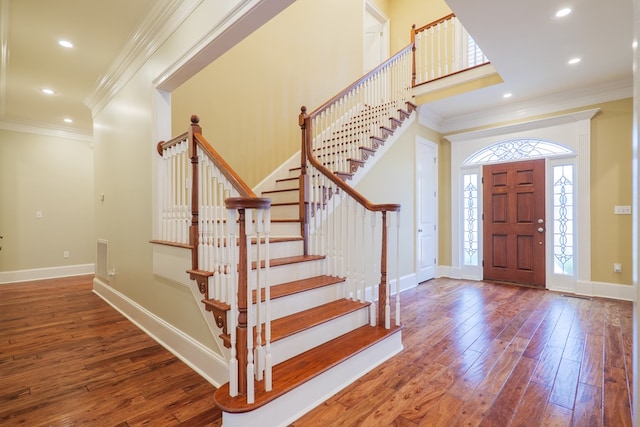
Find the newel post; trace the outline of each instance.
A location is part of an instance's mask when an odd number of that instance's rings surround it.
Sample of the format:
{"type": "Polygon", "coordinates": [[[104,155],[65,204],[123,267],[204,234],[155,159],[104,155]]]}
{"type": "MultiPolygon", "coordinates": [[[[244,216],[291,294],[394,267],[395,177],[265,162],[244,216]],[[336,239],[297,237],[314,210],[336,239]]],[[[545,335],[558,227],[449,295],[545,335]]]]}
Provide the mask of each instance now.
{"type": "Polygon", "coordinates": [[[381,250],[380,273],[381,271],[380,283],[378,289],[378,308],[377,321],[378,326],[385,326],[387,299],[387,226],[386,211],[382,211],[382,225],[381,250]]]}
{"type": "Polygon", "coordinates": [[[299,116],[299,125],[301,129],[301,170],[299,178],[299,217],[301,230],[301,235],[303,238],[303,251],[304,255],[308,255],[308,218],[307,199],[308,195],[307,152],[310,143],[311,123],[309,116],[307,114],[306,106],[302,106],[300,115],[299,116]]]}
{"type": "Polygon", "coordinates": [[[191,115],[191,124],[188,131],[189,149],[188,154],[191,160],[192,167],[191,176],[191,211],[192,215],[191,220],[191,224],[189,228],[189,243],[192,248],[192,270],[199,270],[198,259],[199,211],[198,207],[199,205],[198,190],[199,183],[198,176],[198,163],[197,144],[195,134],[202,134],[202,129],[199,125],[199,117],[196,115],[191,115]]]}
{"type": "Polygon", "coordinates": [[[246,372],[248,361],[248,327],[247,304],[248,282],[247,258],[248,256],[246,244],[246,224],[245,209],[241,207],[238,211],[239,234],[238,239],[239,245],[237,296],[238,318],[236,329],[236,338],[238,365],[238,390],[240,394],[246,395],[247,391],[247,380],[246,372]]]}

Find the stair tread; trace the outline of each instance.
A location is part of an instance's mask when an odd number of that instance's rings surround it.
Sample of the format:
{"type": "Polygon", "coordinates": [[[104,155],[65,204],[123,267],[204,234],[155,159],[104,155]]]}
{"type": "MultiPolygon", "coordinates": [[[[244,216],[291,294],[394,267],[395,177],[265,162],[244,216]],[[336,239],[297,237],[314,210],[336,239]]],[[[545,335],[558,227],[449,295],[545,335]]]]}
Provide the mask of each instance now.
{"type": "Polygon", "coordinates": [[[290,264],[311,261],[323,259],[325,258],[325,256],[319,255],[297,255],[295,256],[283,257],[279,258],[275,258],[271,259],[269,265],[271,267],[290,264]]]}
{"type": "Polygon", "coordinates": [[[271,392],[264,391],[264,381],[258,381],[255,385],[255,403],[247,404],[244,396],[229,397],[229,383],[222,385],[214,394],[215,403],[221,410],[231,413],[238,413],[247,412],[259,408],[334,367],[358,353],[370,347],[388,337],[400,331],[403,327],[393,326],[388,330],[383,327],[377,326],[373,327],[365,325],[283,362],[273,367],[273,387],[271,392]]]}
{"type": "Polygon", "coordinates": [[[282,339],[340,317],[344,315],[361,309],[371,304],[347,299],[340,299],[286,316],[281,318],[272,320],[271,324],[272,342],[282,339]]]}
{"type": "MultiPolygon", "coordinates": [[[[292,281],[271,286],[270,294],[272,300],[310,290],[346,281],[344,278],[325,275],[320,275],[314,277],[292,281]]],[[[264,301],[264,289],[262,292],[264,301]]]]}
{"type": "Polygon", "coordinates": [[[266,190],[261,192],[262,195],[272,194],[288,192],[297,191],[300,189],[297,187],[292,187],[294,188],[289,188],[270,190],[266,190]]]}

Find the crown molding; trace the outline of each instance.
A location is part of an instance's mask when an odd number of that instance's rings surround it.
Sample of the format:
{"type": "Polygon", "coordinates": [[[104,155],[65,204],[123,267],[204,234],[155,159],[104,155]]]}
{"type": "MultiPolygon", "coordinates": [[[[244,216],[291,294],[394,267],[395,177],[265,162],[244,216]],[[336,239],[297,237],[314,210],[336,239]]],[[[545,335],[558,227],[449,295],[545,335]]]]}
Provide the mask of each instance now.
{"type": "Polygon", "coordinates": [[[591,119],[601,111],[598,107],[585,110],[534,120],[529,120],[524,122],[495,127],[476,130],[467,132],[463,132],[444,136],[444,138],[451,142],[461,142],[510,133],[520,132],[529,130],[575,122],[591,119]]]}
{"type": "MultiPolygon", "coordinates": [[[[437,131],[446,135],[467,129],[471,129],[540,115],[549,114],[581,107],[632,97],[633,93],[633,82],[631,78],[620,80],[573,90],[560,92],[551,95],[528,99],[522,102],[494,108],[488,108],[484,110],[443,120],[437,124],[437,131]]],[[[423,110],[420,114],[428,114],[428,103],[423,110]]]]}
{"type": "Polygon", "coordinates": [[[131,35],[128,42],[103,76],[99,79],[96,87],[90,96],[84,102],[92,112],[94,118],[136,73],[143,65],[170,36],[204,0],[158,0],[140,25],[131,35]]]}
{"type": "Polygon", "coordinates": [[[0,130],[4,130],[25,133],[76,140],[92,143],[94,137],[90,134],[74,132],[60,127],[56,127],[48,124],[24,121],[12,121],[0,120],[0,130]]]}

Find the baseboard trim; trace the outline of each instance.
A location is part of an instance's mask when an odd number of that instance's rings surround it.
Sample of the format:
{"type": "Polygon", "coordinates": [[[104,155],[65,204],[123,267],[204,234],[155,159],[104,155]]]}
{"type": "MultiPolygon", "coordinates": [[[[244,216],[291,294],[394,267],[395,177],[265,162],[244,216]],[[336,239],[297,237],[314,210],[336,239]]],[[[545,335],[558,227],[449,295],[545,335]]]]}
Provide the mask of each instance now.
{"type": "Polygon", "coordinates": [[[576,285],[575,293],[579,295],[599,297],[621,300],[634,301],[636,300],[636,291],[634,286],[628,285],[610,283],[604,282],[582,281],[578,281],[576,285]]]}
{"type": "Polygon", "coordinates": [[[224,358],[149,311],[113,288],[98,278],[94,278],[93,292],[97,295],[137,326],[157,342],[189,366],[200,375],[217,388],[222,384],[228,382],[228,365],[224,358]]]}
{"type": "Polygon", "coordinates": [[[12,271],[0,272],[0,284],[12,283],[39,280],[50,279],[64,277],[84,275],[95,273],[95,263],[78,265],[51,267],[45,268],[12,271]]]}
{"type": "MultiPolygon", "coordinates": [[[[586,296],[599,297],[620,300],[635,301],[637,293],[634,286],[629,285],[604,282],[586,281],[579,281],[573,286],[566,286],[547,284],[547,289],[551,291],[569,293],[586,296]]],[[[449,266],[438,266],[438,277],[444,277],[462,280],[470,280],[481,281],[481,278],[475,277],[462,277],[460,269],[449,266]]]]}

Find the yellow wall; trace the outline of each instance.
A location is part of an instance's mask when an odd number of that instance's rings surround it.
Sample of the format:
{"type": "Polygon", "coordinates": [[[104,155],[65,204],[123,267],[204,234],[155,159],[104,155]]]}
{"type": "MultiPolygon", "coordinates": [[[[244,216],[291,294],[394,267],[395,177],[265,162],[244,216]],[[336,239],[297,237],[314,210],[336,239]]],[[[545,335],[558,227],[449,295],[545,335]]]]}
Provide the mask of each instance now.
{"type": "Polygon", "coordinates": [[[4,130],[0,130],[0,234],[4,236],[0,253],[0,272],[28,270],[77,265],[93,264],[95,256],[93,194],[93,151],[89,142],[70,139],[4,130]],[[64,251],[69,251],[69,258],[63,258],[64,251]],[[38,211],[42,213],[42,218],[35,218],[38,211]]]}
{"type": "Polygon", "coordinates": [[[191,113],[199,115],[205,136],[249,186],[253,186],[300,149],[300,131],[297,120],[301,105],[305,105],[312,111],[362,75],[363,13],[363,0],[298,0],[285,10],[172,93],[172,126],[174,135],[186,131],[191,113]]]}
{"type": "Polygon", "coordinates": [[[391,38],[390,42],[392,54],[407,46],[410,42],[411,28],[414,24],[418,27],[428,24],[445,16],[452,12],[443,0],[391,0],[391,4],[389,16],[391,23],[391,38]]]}
{"type": "Polygon", "coordinates": [[[591,180],[592,281],[627,284],[632,284],[632,215],[614,215],[614,205],[632,205],[632,147],[631,143],[632,131],[632,98],[595,105],[603,111],[592,120],[591,180]],[[622,273],[613,273],[613,263],[622,263],[622,273]]]}

